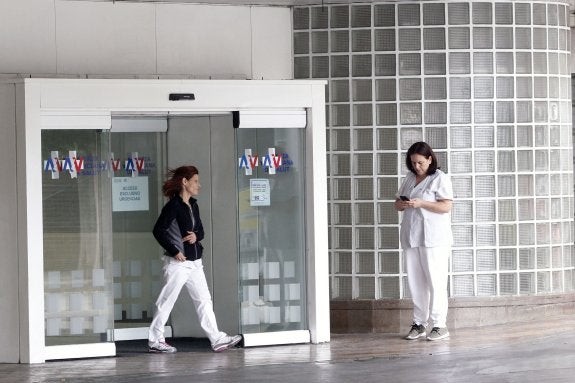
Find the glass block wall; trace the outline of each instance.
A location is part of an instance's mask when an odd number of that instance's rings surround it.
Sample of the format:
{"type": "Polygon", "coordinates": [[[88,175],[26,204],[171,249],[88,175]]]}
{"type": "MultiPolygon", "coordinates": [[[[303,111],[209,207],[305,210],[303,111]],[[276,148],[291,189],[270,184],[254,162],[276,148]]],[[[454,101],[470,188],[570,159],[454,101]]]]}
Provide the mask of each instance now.
{"type": "Polygon", "coordinates": [[[426,140],[436,150],[441,167],[452,176],[455,196],[452,218],[454,238],[449,285],[451,296],[495,296],[558,293],[574,290],[573,209],[573,171],[571,105],[569,8],[564,2],[477,1],[424,1],[416,2],[382,2],[296,7],[293,11],[294,77],[299,78],[328,79],[326,98],[329,193],[331,299],[400,299],[409,297],[399,240],[400,214],[394,210],[394,195],[406,171],[404,161],[406,149],[415,141],[426,140]]]}

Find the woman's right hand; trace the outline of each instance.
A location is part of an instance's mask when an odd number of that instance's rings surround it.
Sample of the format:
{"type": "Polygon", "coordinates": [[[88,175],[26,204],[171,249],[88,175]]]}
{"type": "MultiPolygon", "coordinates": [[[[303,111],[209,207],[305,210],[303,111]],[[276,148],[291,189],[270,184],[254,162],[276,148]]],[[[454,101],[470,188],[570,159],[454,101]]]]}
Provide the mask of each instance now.
{"type": "Polygon", "coordinates": [[[182,262],[186,261],[186,257],[180,252],[173,257],[178,261],[182,262]]]}
{"type": "Polygon", "coordinates": [[[400,211],[404,211],[407,208],[411,207],[410,205],[410,201],[404,201],[400,199],[396,199],[395,204],[395,206],[396,210],[400,211]]]}

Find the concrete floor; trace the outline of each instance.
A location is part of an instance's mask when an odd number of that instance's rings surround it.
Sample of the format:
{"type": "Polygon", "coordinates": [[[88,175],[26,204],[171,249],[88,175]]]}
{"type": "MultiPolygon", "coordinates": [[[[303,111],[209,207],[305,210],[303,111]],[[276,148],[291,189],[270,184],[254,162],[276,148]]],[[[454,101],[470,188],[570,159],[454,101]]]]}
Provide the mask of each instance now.
{"type": "Polygon", "coordinates": [[[330,343],[315,345],[297,345],[236,349],[217,354],[210,351],[207,342],[201,341],[188,347],[180,341],[181,352],[171,355],[147,353],[143,342],[142,350],[118,347],[120,355],[112,358],[54,361],[39,365],[0,364],[0,383],[65,382],[91,383],[158,382],[174,383],[193,382],[261,382],[272,383],[277,382],[296,383],[319,382],[341,383],[358,382],[398,383],[429,382],[453,383],[516,382],[526,383],[575,382],[575,316],[546,318],[542,321],[452,331],[450,339],[434,342],[424,340],[404,341],[399,335],[373,334],[333,335],[330,343]]]}

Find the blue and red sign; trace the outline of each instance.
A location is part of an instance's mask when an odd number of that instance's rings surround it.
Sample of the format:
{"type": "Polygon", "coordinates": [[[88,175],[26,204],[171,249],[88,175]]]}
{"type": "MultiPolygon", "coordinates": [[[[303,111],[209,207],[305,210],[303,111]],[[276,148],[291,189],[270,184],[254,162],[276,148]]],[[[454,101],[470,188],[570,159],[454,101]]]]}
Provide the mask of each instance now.
{"type": "Polygon", "coordinates": [[[252,175],[254,169],[261,165],[264,171],[269,174],[276,174],[276,172],[287,172],[293,164],[293,161],[291,160],[286,152],[276,154],[275,148],[268,148],[268,152],[261,158],[256,154],[252,154],[252,149],[245,149],[243,155],[238,159],[239,169],[245,169],[245,175],[252,175]]]}
{"type": "Polygon", "coordinates": [[[58,179],[61,173],[69,173],[71,178],[76,178],[80,175],[85,176],[90,176],[97,175],[103,172],[107,172],[112,176],[120,175],[123,176],[127,175],[134,177],[149,174],[154,167],[155,169],[155,164],[149,157],[139,156],[137,152],[130,153],[125,160],[114,158],[114,153],[110,153],[107,159],[102,159],[98,156],[91,155],[83,156],[78,156],[76,151],[69,151],[68,156],[64,157],[60,155],[58,151],[51,151],[51,156],[43,161],[43,171],[51,173],[52,179],[58,179]]]}

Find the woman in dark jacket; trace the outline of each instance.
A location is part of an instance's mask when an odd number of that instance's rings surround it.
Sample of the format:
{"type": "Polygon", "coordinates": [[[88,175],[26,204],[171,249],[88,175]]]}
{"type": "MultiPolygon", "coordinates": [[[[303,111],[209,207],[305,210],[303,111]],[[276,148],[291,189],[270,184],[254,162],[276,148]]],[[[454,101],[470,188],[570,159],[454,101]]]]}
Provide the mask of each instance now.
{"type": "Polygon", "coordinates": [[[153,235],[165,251],[164,264],[164,284],[156,303],[156,311],[149,330],[149,352],[176,353],[176,348],[166,343],[164,336],[164,328],[172,309],[181,290],[185,286],[193,302],[202,328],[208,337],[215,352],[223,351],[234,346],[241,341],[241,335],[231,336],[218,330],[211,297],[203,269],[202,258],[202,246],[200,242],[204,237],[204,232],[197,203],[194,197],[198,195],[201,187],[197,168],[193,166],[182,166],[169,171],[170,178],[164,183],[162,190],[164,195],[170,199],[163,208],[157,220],[153,230],[153,235]]]}

